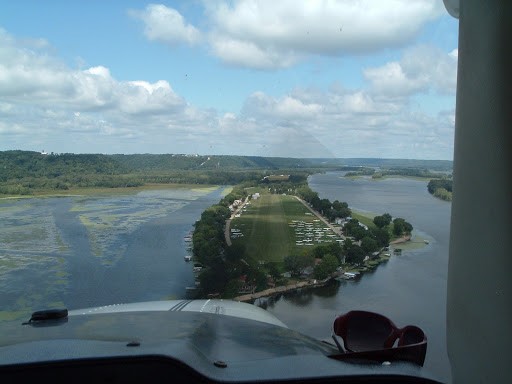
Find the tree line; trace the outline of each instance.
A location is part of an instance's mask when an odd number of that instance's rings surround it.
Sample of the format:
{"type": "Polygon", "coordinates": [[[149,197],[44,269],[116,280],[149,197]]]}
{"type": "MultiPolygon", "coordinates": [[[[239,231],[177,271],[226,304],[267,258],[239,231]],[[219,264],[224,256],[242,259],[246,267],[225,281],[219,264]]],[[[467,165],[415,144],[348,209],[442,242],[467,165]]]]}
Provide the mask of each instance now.
{"type": "Polygon", "coordinates": [[[317,192],[313,191],[308,185],[303,185],[296,189],[296,194],[306,202],[314,209],[320,213],[330,221],[332,222],[337,218],[345,218],[351,216],[351,211],[349,208],[347,203],[336,200],[332,202],[328,199],[320,199],[317,192]]]}
{"type": "Polygon", "coordinates": [[[233,156],[148,155],[57,154],[45,154],[27,151],[0,151],[0,194],[23,195],[31,194],[37,191],[60,191],[75,188],[106,188],[137,187],[150,183],[171,184],[213,184],[232,185],[260,180],[268,173],[268,169],[280,169],[280,173],[293,173],[292,178],[304,180],[314,170],[307,168],[308,160],[233,156]],[[301,168],[297,173],[293,174],[297,168],[301,168]],[[281,166],[292,167],[287,169],[281,166]]]}
{"type": "Polygon", "coordinates": [[[452,193],[453,181],[451,178],[443,178],[439,179],[431,179],[427,186],[429,193],[442,200],[451,201],[452,197],[452,193]]]}

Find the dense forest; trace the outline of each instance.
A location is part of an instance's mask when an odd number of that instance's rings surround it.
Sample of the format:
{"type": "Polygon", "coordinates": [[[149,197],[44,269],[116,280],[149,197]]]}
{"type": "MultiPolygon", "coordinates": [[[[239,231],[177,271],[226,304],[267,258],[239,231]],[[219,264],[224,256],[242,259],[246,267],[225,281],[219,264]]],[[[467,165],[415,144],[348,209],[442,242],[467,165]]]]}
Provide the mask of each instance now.
{"type": "MultiPolygon", "coordinates": [[[[400,160],[386,159],[304,159],[272,157],[212,155],[208,156],[177,154],[117,154],[113,155],[95,154],[60,154],[16,150],[0,152],[0,194],[9,195],[27,195],[39,192],[63,191],[76,188],[105,188],[136,187],[148,184],[225,184],[233,185],[261,179],[272,174],[292,175],[288,183],[305,182],[309,174],[331,170],[342,170],[351,171],[349,175],[371,175],[377,177],[388,175],[401,175],[440,178],[445,175],[433,172],[428,169],[449,169],[451,162],[447,161],[400,160]],[[410,168],[415,165],[429,168],[410,168]],[[372,166],[381,167],[377,172],[372,166]]],[[[290,186],[286,182],[274,186],[275,189],[285,189],[290,186]]],[[[442,198],[446,198],[446,194],[442,188],[436,193],[442,198]]],[[[451,193],[451,187],[444,189],[451,193]]]]}
{"type": "Polygon", "coordinates": [[[206,156],[165,154],[161,155],[144,154],[136,155],[70,154],[43,154],[38,152],[20,151],[0,151],[0,194],[19,195],[31,194],[37,191],[59,191],[83,187],[104,188],[135,187],[150,183],[167,184],[171,183],[184,184],[237,184],[250,180],[261,179],[266,175],[275,170],[285,173],[299,170],[305,177],[312,169],[308,160],[283,158],[266,158],[250,156],[206,156]]]}

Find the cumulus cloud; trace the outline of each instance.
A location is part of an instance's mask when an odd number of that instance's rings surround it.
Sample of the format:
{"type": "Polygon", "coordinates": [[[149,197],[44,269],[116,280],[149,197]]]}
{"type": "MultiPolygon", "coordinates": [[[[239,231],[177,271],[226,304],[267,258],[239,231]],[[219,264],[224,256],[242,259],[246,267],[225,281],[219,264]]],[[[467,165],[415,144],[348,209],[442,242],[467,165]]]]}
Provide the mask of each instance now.
{"type": "Polygon", "coordinates": [[[119,97],[120,101],[120,110],[124,112],[132,114],[145,113],[161,113],[166,114],[177,111],[181,109],[186,113],[184,108],[186,104],[184,100],[173,91],[170,85],[167,81],[160,80],[154,83],[150,83],[143,81],[133,81],[122,84],[120,87],[119,97]]]}
{"type": "Polygon", "coordinates": [[[0,35],[0,96],[21,103],[30,103],[37,106],[44,107],[59,105],[71,108],[75,111],[85,111],[114,110],[132,114],[151,112],[168,112],[175,111],[177,107],[184,107],[185,101],[175,93],[167,81],[161,80],[154,83],[143,81],[134,81],[120,82],[112,76],[109,69],[103,66],[92,67],[84,70],[72,70],[48,54],[40,54],[25,47],[16,46],[14,40],[4,33],[0,35]]]}
{"type": "Polygon", "coordinates": [[[368,0],[322,1],[299,2],[292,0],[284,0],[272,3],[252,0],[240,0],[232,2],[207,3],[207,14],[212,23],[210,42],[214,54],[229,64],[265,69],[288,67],[306,55],[338,55],[367,53],[389,48],[401,46],[411,41],[419,32],[426,23],[436,18],[444,12],[442,3],[428,0],[392,0],[384,2],[377,2],[368,0]]]}
{"type": "Polygon", "coordinates": [[[404,55],[400,61],[389,62],[382,66],[374,68],[368,68],[363,71],[365,78],[369,80],[374,90],[382,94],[400,96],[409,95],[418,92],[425,92],[431,89],[443,94],[454,94],[456,89],[457,57],[457,50],[446,53],[435,47],[431,46],[416,46],[405,51],[404,55]]]}
{"type": "MultiPolygon", "coordinates": [[[[160,80],[153,83],[141,80],[127,81],[119,81],[113,77],[109,69],[103,66],[97,66],[82,70],[71,69],[50,54],[50,51],[40,51],[32,49],[33,43],[25,46],[4,31],[0,31],[0,111],[3,117],[1,130],[2,136],[1,144],[5,148],[17,148],[38,147],[42,137],[56,145],[64,143],[66,147],[75,144],[80,148],[91,139],[92,144],[102,145],[102,137],[117,137],[120,143],[141,138],[161,135],[161,143],[169,142],[172,136],[190,128],[199,126],[212,117],[188,105],[186,101],[174,91],[168,81],[160,80]]],[[[113,148],[111,142],[105,141],[104,150],[110,152],[113,148]]]]}
{"type": "Polygon", "coordinates": [[[429,0],[389,0],[385,2],[376,2],[371,0],[309,1],[282,0],[275,2],[252,0],[237,0],[233,1],[204,2],[206,24],[209,29],[202,32],[187,21],[176,9],[160,4],[150,4],[143,10],[132,10],[128,13],[144,23],[144,33],[149,40],[158,41],[172,46],[182,43],[192,44],[205,41],[213,54],[229,65],[261,69],[273,69],[290,67],[309,55],[341,56],[351,54],[366,54],[386,49],[399,47],[411,42],[427,23],[445,13],[442,3],[429,0]]]}
{"type": "Polygon", "coordinates": [[[141,20],[144,24],[144,34],[150,40],[158,41],[170,45],[175,45],[181,43],[194,44],[200,41],[201,37],[201,33],[196,27],[186,22],[183,16],[176,10],[161,4],[149,4],[143,11],[133,10],[129,11],[129,15],[141,20]]]}
{"type": "Polygon", "coordinates": [[[285,52],[279,49],[271,47],[263,47],[251,41],[235,39],[225,35],[217,33],[212,33],[210,40],[212,49],[215,55],[222,59],[225,63],[236,66],[261,69],[267,69],[286,68],[296,63],[300,55],[290,50],[285,52]]]}
{"type": "Polygon", "coordinates": [[[250,116],[257,116],[260,118],[267,118],[267,117],[279,119],[312,119],[320,113],[323,107],[316,103],[310,103],[290,96],[286,96],[279,99],[275,99],[266,95],[262,92],[256,92],[249,96],[244,105],[243,114],[250,116]]]}
{"type": "Polygon", "coordinates": [[[325,91],[314,89],[294,89],[289,95],[282,97],[273,97],[258,91],[247,98],[237,122],[231,120],[230,125],[245,124],[250,121],[257,122],[256,131],[262,144],[259,154],[264,155],[329,157],[360,157],[362,152],[368,157],[416,158],[420,152],[424,158],[451,158],[453,143],[453,110],[433,116],[420,112],[411,112],[406,98],[394,98],[388,99],[364,90],[347,90],[340,88],[333,88],[325,91]],[[285,109],[288,113],[281,113],[285,109]]]}
{"type": "Polygon", "coordinates": [[[369,88],[347,89],[337,85],[327,89],[297,87],[277,97],[259,90],[248,95],[240,112],[232,111],[219,115],[216,110],[195,107],[174,91],[171,84],[165,80],[150,82],[144,80],[118,81],[106,66],[96,66],[81,70],[71,69],[44,50],[22,45],[6,33],[0,34],[0,149],[44,149],[63,148],[67,151],[120,153],[141,152],[173,153],[192,152],[207,154],[219,153],[301,157],[357,157],[361,156],[411,158],[450,158],[453,146],[453,109],[434,115],[428,115],[419,111],[411,112],[409,104],[410,95],[416,92],[432,89],[438,92],[451,92],[455,79],[456,50],[449,53],[423,46],[409,49],[400,60],[364,70],[369,83],[369,88]]]}

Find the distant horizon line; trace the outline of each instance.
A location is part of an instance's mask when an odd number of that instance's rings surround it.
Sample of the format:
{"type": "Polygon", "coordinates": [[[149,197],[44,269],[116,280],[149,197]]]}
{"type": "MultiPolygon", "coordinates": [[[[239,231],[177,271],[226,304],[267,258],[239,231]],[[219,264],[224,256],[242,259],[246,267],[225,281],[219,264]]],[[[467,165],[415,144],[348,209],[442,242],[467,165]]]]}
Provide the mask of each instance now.
{"type": "Polygon", "coordinates": [[[32,152],[42,154],[51,154],[60,155],[64,154],[83,155],[103,155],[107,156],[124,155],[128,156],[133,155],[150,155],[154,156],[171,155],[193,157],[225,156],[230,157],[248,157],[271,158],[296,159],[313,160],[326,160],[324,161],[333,160],[403,160],[426,161],[444,161],[453,162],[453,159],[437,159],[415,158],[395,158],[373,157],[365,157],[361,156],[351,157],[306,157],[284,156],[273,155],[273,156],[238,154],[210,154],[188,153],[155,153],[143,152],[121,153],[84,152],[58,152],[54,151],[46,152],[44,149],[39,151],[35,150],[19,149],[7,149],[3,150],[0,150],[0,152],[14,152],[18,151],[23,152],[32,152]]]}

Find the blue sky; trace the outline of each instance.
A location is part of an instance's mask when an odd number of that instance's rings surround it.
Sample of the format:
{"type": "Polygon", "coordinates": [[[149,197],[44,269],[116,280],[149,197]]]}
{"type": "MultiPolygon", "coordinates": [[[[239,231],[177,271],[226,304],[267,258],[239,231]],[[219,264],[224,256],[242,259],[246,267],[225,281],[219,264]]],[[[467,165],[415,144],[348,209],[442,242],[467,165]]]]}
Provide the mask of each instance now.
{"type": "Polygon", "coordinates": [[[452,159],[453,143],[458,27],[458,21],[449,16],[440,0],[338,1],[195,1],[152,3],[137,1],[20,1],[0,4],[0,150],[17,149],[83,153],[184,153],[311,157],[360,157],[452,159]]]}

